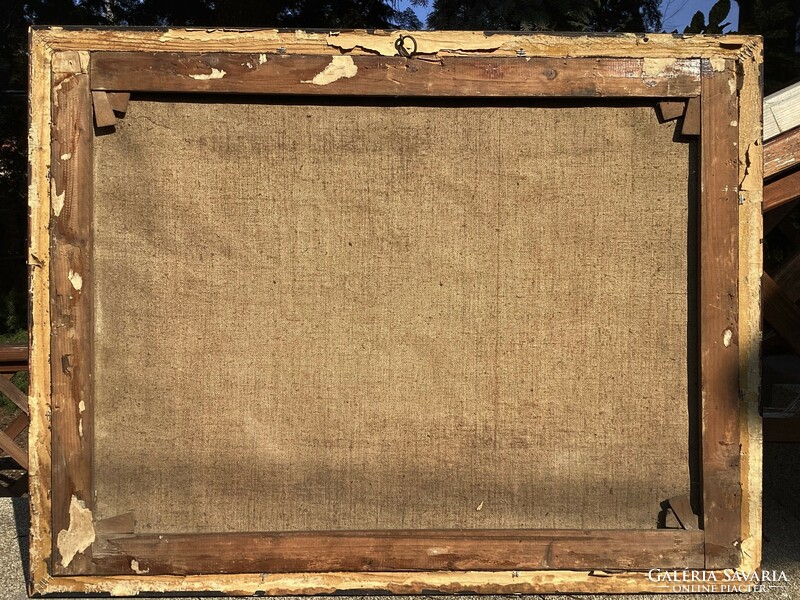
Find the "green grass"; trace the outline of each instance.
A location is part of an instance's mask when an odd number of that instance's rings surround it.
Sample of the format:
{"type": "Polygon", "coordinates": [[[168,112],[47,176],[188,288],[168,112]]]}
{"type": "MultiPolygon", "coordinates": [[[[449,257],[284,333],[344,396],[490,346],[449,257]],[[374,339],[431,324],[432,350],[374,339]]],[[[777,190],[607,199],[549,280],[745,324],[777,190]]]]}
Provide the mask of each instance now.
{"type": "Polygon", "coordinates": [[[0,344],[28,344],[28,333],[26,329],[19,329],[15,331],[10,333],[0,333],[0,344]]]}

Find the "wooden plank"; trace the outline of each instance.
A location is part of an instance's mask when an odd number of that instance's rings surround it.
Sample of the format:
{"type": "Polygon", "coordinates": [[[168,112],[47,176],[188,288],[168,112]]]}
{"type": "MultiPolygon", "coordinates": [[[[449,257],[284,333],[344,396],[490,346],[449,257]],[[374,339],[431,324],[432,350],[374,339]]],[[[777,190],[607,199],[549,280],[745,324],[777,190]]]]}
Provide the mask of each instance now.
{"type": "Polygon", "coordinates": [[[28,400],[26,394],[20,390],[10,381],[0,376],[0,391],[14,403],[19,408],[26,414],[29,414],[28,400]]]}
{"type": "Polygon", "coordinates": [[[92,366],[91,243],[93,136],[92,107],[89,76],[81,70],[81,60],[77,53],[56,53],[53,60],[53,100],[51,232],[50,290],[52,331],[51,342],[52,430],[52,530],[54,549],[53,572],[60,574],[87,572],[91,565],[89,548],[78,550],[69,543],[71,507],[78,502],[91,511],[93,507],[92,461],[93,433],[91,370],[92,366]]]}
{"type": "Polygon", "coordinates": [[[738,132],[738,102],[734,63],[726,61],[724,70],[716,71],[704,60],[702,92],[701,129],[700,272],[700,378],[702,410],[702,453],[703,527],[705,531],[707,568],[731,568],[739,565],[741,536],[741,499],[739,439],[738,264],[738,195],[739,175],[738,132]]]}
{"type": "Polygon", "coordinates": [[[644,59],[574,58],[445,57],[433,60],[370,56],[288,56],[261,54],[133,52],[95,52],[90,56],[93,90],[119,91],[247,93],[337,95],[496,97],[501,96],[609,96],[684,97],[699,93],[699,68],[696,60],[676,60],[663,73],[653,74],[647,70],[644,59]]]}
{"type": "Polygon", "coordinates": [[[682,530],[598,530],[434,531],[414,530],[407,531],[260,533],[196,534],[155,534],[107,538],[103,547],[109,554],[102,556],[96,550],[94,558],[97,573],[125,573],[131,570],[131,560],[136,560],[138,570],[148,570],[149,574],[172,574],[280,572],[462,570],[533,569],[602,569],[701,568],[703,563],[703,533],[682,530]]]}
{"type": "Polygon", "coordinates": [[[27,363],[28,359],[28,344],[2,344],[0,347],[0,363],[27,363]]]}
{"type": "Polygon", "coordinates": [[[32,296],[29,306],[30,350],[30,365],[29,395],[30,401],[29,458],[31,522],[30,543],[29,591],[40,589],[50,578],[50,563],[52,548],[51,521],[51,434],[50,345],[49,258],[51,132],[52,48],[33,31],[29,31],[30,40],[29,63],[29,125],[28,152],[30,183],[28,191],[29,219],[29,243],[28,247],[29,283],[32,296]]]}
{"type": "Polygon", "coordinates": [[[783,175],[766,183],[764,189],[764,195],[762,209],[764,213],[788,203],[800,198],[800,169],[799,169],[783,175]]]}
{"type": "Polygon", "coordinates": [[[92,91],[92,99],[94,114],[95,125],[99,128],[106,127],[110,127],[116,125],[117,119],[110,101],[108,93],[100,91],[92,91]]]}
{"type": "Polygon", "coordinates": [[[399,34],[412,34],[417,42],[419,53],[426,55],[442,55],[468,52],[502,56],[525,56],[616,57],[647,57],[663,62],[665,57],[685,58],[710,57],[738,59],[742,53],[753,54],[761,49],[757,37],[742,35],[710,36],[676,36],[672,34],[639,33],[613,33],[595,34],[560,32],[405,31],[359,30],[342,31],[253,28],[222,29],[157,27],[144,29],[114,28],[91,29],[78,26],[35,26],[32,31],[55,50],[130,51],[180,52],[184,51],[229,52],[235,46],[236,52],[299,54],[329,54],[345,51],[353,55],[398,55],[394,45],[399,34]]]}
{"type": "Polygon", "coordinates": [[[764,272],[762,279],[763,298],[764,308],[764,318],[796,354],[800,355],[800,308],[786,295],[773,278],[764,272]]]}
{"type": "Polygon", "coordinates": [[[114,112],[125,114],[126,113],[131,93],[119,92],[108,92],[107,95],[109,101],[114,112]]]}
{"type": "Polygon", "coordinates": [[[733,415],[739,435],[737,452],[739,456],[737,479],[741,495],[739,514],[734,516],[740,523],[741,550],[737,568],[740,572],[752,573],[761,569],[762,459],[761,415],[759,409],[759,399],[761,380],[760,351],[762,322],[760,277],[763,269],[762,250],[763,246],[761,206],[764,180],[761,135],[762,88],[761,83],[763,44],[759,41],[753,51],[740,55],[735,64],[739,111],[738,120],[738,222],[737,227],[739,288],[737,317],[739,373],[738,414],[733,415]]]}
{"type": "Polygon", "coordinates": [[[784,170],[800,164],[800,127],[796,127],[775,137],[764,144],[764,177],[769,178],[784,170]]]}
{"type": "Polygon", "coordinates": [[[800,81],[768,96],[764,100],[764,139],[768,140],[784,132],[800,125],[800,81]]]}
{"type": "MultiPolygon", "coordinates": [[[[539,570],[535,571],[460,571],[284,573],[243,573],[232,575],[215,574],[184,576],[138,574],[131,572],[117,576],[53,577],[37,586],[37,593],[60,597],[84,594],[150,597],[162,597],[168,593],[180,597],[203,597],[223,594],[227,596],[383,596],[422,595],[429,596],[490,594],[494,595],[555,594],[561,597],[565,594],[620,594],[665,593],[677,586],[690,586],[692,582],[680,583],[665,580],[672,572],[573,570],[539,570]]],[[[722,581],[731,576],[731,572],[713,571],[705,574],[707,581],[722,581]]]]}
{"type": "Polygon", "coordinates": [[[682,527],[687,530],[699,530],[699,520],[692,507],[689,493],[668,499],[668,502],[672,510],[682,527]]]}
{"type": "Polygon", "coordinates": [[[135,517],[133,512],[129,512],[120,515],[96,521],[94,525],[95,531],[98,536],[102,535],[117,534],[133,534],[135,530],[135,517]]]}
{"type": "Polygon", "coordinates": [[[680,118],[684,113],[686,109],[686,101],[660,101],[658,105],[659,116],[662,121],[668,121],[680,118]]]}
{"type": "Polygon", "coordinates": [[[15,439],[29,424],[29,416],[23,412],[19,412],[6,427],[4,431],[11,439],[15,439]]]}
{"type": "Polygon", "coordinates": [[[738,571],[751,573],[761,569],[762,461],[762,422],[759,410],[760,375],[760,346],[762,329],[760,275],[763,269],[762,251],[763,247],[761,202],[763,191],[762,97],[763,43],[759,38],[754,47],[740,54],[735,64],[737,76],[737,93],[739,97],[738,134],[738,194],[739,198],[738,221],[739,293],[738,298],[739,386],[738,421],[740,458],[738,474],[742,497],[739,517],[741,525],[740,536],[742,540],[738,571]]]}
{"type": "Polygon", "coordinates": [[[682,135],[689,136],[696,136],[701,134],[701,122],[700,107],[701,103],[700,98],[690,98],[687,103],[681,130],[682,135]]]}
{"type": "Polygon", "coordinates": [[[28,455],[25,450],[17,445],[13,438],[3,431],[0,431],[0,448],[6,453],[25,470],[29,469],[28,455]]]}

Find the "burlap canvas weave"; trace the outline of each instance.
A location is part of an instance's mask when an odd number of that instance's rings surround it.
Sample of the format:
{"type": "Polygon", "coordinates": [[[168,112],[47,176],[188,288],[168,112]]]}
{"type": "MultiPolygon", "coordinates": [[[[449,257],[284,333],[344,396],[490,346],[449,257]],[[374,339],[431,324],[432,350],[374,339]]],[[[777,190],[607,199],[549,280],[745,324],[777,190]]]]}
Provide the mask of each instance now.
{"type": "Polygon", "coordinates": [[[139,532],[159,532],[431,528],[654,528],[662,500],[689,491],[688,406],[693,399],[688,373],[690,145],[674,141],[675,123],[659,123],[652,106],[391,105],[232,103],[218,99],[208,102],[134,100],[115,133],[95,139],[94,273],[95,277],[95,476],[98,520],[134,510],[139,532]]]}

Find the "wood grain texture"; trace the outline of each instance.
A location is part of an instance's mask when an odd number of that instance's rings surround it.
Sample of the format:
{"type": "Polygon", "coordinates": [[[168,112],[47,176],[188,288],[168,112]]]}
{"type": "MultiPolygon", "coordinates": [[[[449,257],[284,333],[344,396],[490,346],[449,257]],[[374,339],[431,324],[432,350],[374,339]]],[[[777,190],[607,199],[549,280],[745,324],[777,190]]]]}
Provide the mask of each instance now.
{"type": "Polygon", "coordinates": [[[368,532],[270,533],[238,534],[176,534],[111,537],[106,540],[109,556],[94,555],[97,573],[121,574],[130,571],[131,560],[136,560],[138,570],[146,570],[151,574],[198,574],[205,573],[371,571],[463,570],[600,569],[701,568],[703,563],[703,536],[701,532],[666,530],[636,530],[472,531],[387,531],[368,532]],[[228,557],[223,563],[218,559],[222,556],[228,557]]]}
{"type": "Polygon", "coordinates": [[[765,142],[763,147],[764,161],[764,177],[769,178],[800,163],[800,127],[797,127],[781,134],[765,142]]]}
{"type": "Polygon", "coordinates": [[[4,430],[6,434],[14,440],[29,424],[29,417],[25,413],[20,411],[9,423],[4,430]]]}
{"type": "Polygon", "coordinates": [[[99,536],[105,535],[106,537],[111,534],[133,534],[135,531],[135,517],[132,511],[113,517],[95,521],[94,527],[96,532],[99,536]]]}
{"type": "Polygon", "coordinates": [[[120,113],[124,114],[127,110],[127,109],[131,94],[126,92],[108,92],[107,96],[114,112],[120,113]]]}
{"type": "Polygon", "coordinates": [[[680,118],[684,113],[686,109],[686,101],[662,101],[658,103],[659,114],[662,121],[668,121],[680,118]]]}
{"type": "Polygon", "coordinates": [[[50,196],[49,172],[51,156],[51,133],[52,49],[42,38],[31,31],[29,58],[29,119],[28,152],[30,183],[28,194],[29,216],[29,238],[28,253],[29,279],[32,296],[30,303],[30,372],[29,395],[30,411],[29,446],[29,486],[31,517],[29,593],[39,589],[50,579],[49,563],[52,552],[51,517],[51,496],[52,484],[51,471],[50,316],[49,254],[50,196]]]}
{"type": "Polygon", "coordinates": [[[751,52],[743,53],[737,60],[739,107],[738,130],[739,207],[738,212],[738,259],[739,277],[738,318],[740,409],[738,422],[740,455],[739,476],[742,492],[741,514],[739,518],[742,537],[739,569],[747,573],[761,568],[761,517],[762,427],[759,406],[761,367],[760,355],[762,334],[760,277],[763,270],[762,247],[763,218],[761,210],[763,187],[763,169],[761,132],[762,122],[762,102],[761,73],[763,61],[763,46],[758,42],[751,52]]]}
{"type": "Polygon", "coordinates": [[[95,124],[98,128],[115,126],[117,118],[114,112],[108,93],[100,91],[92,91],[92,101],[94,113],[94,118],[95,124]]]}
{"type": "Polygon", "coordinates": [[[699,530],[699,520],[697,515],[691,505],[690,494],[684,494],[672,498],[668,500],[670,507],[683,528],[687,530],[699,530]]]}
{"type": "Polygon", "coordinates": [[[741,542],[741,489],[739,467],[739,436],[738,273],[738,197],[739,172],[738,151],[738,102],[733,62],[726,62],[724,71],[714,71],[709,64],[704,68],[702,98],[700,241],[700,377],[702,408],[702,452],[703,526],[706,537],[706,568],[729,568],[739,565],[739,546],[741,542]]]}
{"type": "MultiPolygon", "coordinates": [[[[56,57],[53,65],[74,65],[77,70],[70,72],[54,72],[53,105],[51,254],[51,313],[53,332],[51,339],[52,423],[53,428],[52,465],[53,526],[54,546],[60,532],[70,530],[70,506],[74,497],[91,510],[93,503],[92,384],[91,380],[92,348],[91,260],[92,150],[93,139],[92,106],[88,74],[80,71],[80,57],[74,52],[75,56],[56,57]]],[[[88,551],[79,553],[66,565],[56,553],[52,570],[60,574],[85,572],[91,565],[88,551]]]]}
{"type": "Polygon", "coordinates": [[[10,381],[3,377],[0,377],[0,391],[14,403],[19,408],[25,413],[29,414],[28,399],[26,395],[10,381]]]}
{"type": "Polygon", "coordinates": [[[796,83],[767,96],[764,100],[764,139],[768,140],[782,133],[800,125],[800,83],[796,83]]]}
{"type": "Polygon", "coordinates": [[[0,373],[14,373],[28,370],[28,344],[4,344],[0,346],[0,373]]]}
{"type": "Polygon", "coordinates": [[[689,136],[693,136],[700,135],[701,131],[701,118],[700,109],[701,103],[700,98],[690,98],[687,103],[681,130],[682,135],[689,136]]]}
{"type": "MultiPolygon", "coordinates": [[[[194,575],[182,576],[129,574],[120,576],[55,577],[42,581],[36,589],[36,595],[66,596],[77,593],[110,594],[114,596],[130,596],[171,593],[184,596],[204,596],[210,588],[215,593],[233,596],[273,596],[322,595],[350,596],[430,594],[435,590],[437,594],[601,594],[668,593],[672,587],[669,582],[650,580],[647,571],[557,570],[532,571],[439,571],[362,573],[342,572],[318,573],[271,573],[194,575]]],[[[726,575],[722,571],[714,571],[714,576],[721,582],[726,575]]]]}
{"type": "Polygon", "coordinates": [[[477,96],[486,97],[509,96],[637,96],[652,97],[691,96],[699,92],[699,64],[693,60],[678,60],[663,66],[661,72],[650,71],[644,59],[581,59],[482,57],[445,57],[435,60],[396,57],[326,56],[290,56],[263,54],[137,52],[132,53],[96,52],[91,55],[92,86],[94,90],[151,92],[180,91],[190,92],[394,96],[477,96]]]}
{"type": "Polygon", "coordinates": [[[767,212],[800,198],[800,169],[789,172],[782,172],[778,177],[773,179],[765,184],[762,211],[767,212]]]}
{"type": "Polygon", "coordinates": [[[375,30],[321,31],[283,30],[264,28],[213,29],[209,28],[95,29],[84,27],[36,27],[33,32],[53,50],[189,52],[229,52],[233,46],[240,53],[320,54],[339,54],[396,56],[395,41],[400,34],[412,34],[417,42],[419,54],[440,56],[472,54],[489,56],[618,57],[648,57],[662,62],[677,58],[714,57],[736,59],[761,48],[758,37],[730,35],[721,36],[703,35],[684,37],[667,34],[610,34],[600,35],[512,32],[501,33],[473,31],[387,31],[375,30]]]}
{"type": "Polygon", "coordinates": [[[4,344],[0,346],[0,363],[27,363],[28,359],[28,344],[4,344]]]}

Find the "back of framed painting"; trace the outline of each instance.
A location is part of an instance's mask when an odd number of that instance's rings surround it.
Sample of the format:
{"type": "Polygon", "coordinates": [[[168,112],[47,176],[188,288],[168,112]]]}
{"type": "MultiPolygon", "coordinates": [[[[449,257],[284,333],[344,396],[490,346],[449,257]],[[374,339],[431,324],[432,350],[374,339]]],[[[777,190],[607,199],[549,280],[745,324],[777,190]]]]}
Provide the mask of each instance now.
{"type": "Polygon", "coordinates": [[[646,49],[624,37],[586,38],[411,32],[418,53],[396,57],[382,46],[396,34],[236,34],[231,42],[222,33],[35,30],[33,106],[33,187],[51,159],[52,178],[32,210],[32,253],[50,262],[33,270],[33,392],[36,525],[41,536],[33,548],[33,591],[315,593],[346,590],[522,592],[575,591],[666,591],[649,570],[744,568],[758,563],[757,359],[760,178],[756,174],[759,42],[749,38],[679,40],[651,35],[646,49]],[[556,41],[574,49],[566,59],[547,48],[556,41]],[[37,128],[37,114],[53,119],[52,133],[37,128]]]}

